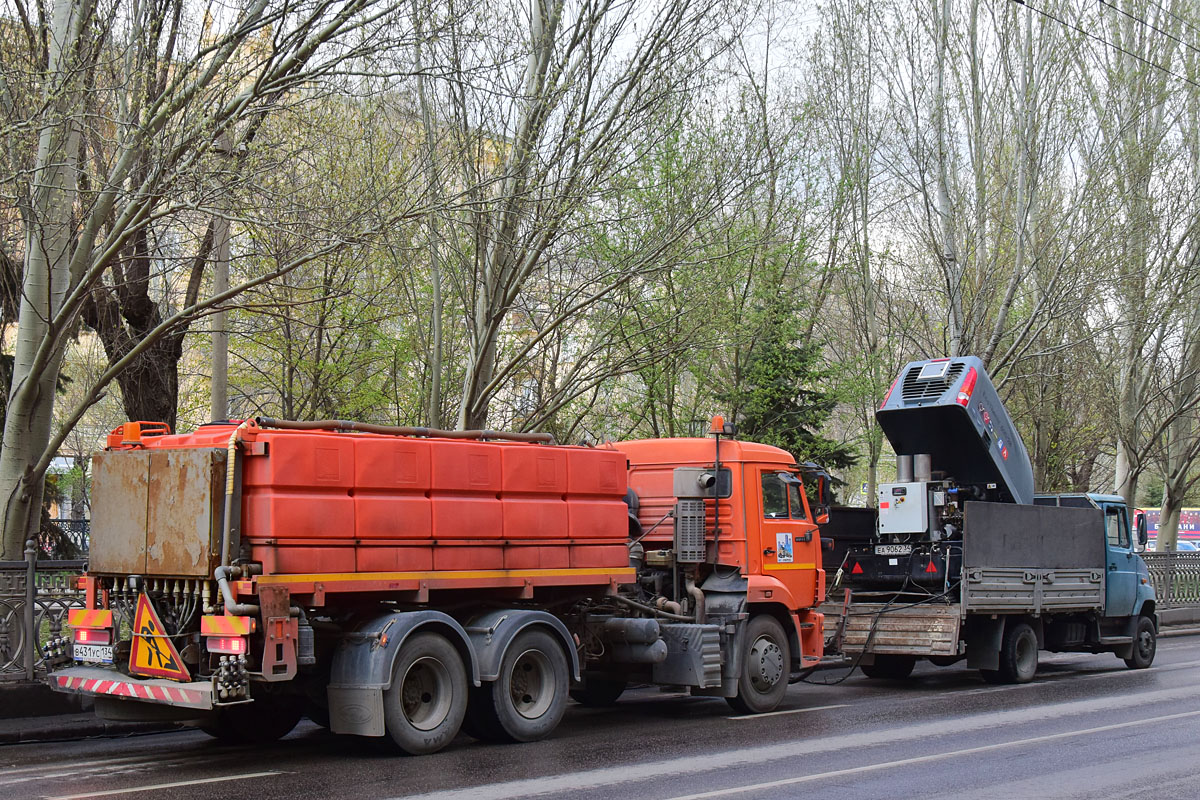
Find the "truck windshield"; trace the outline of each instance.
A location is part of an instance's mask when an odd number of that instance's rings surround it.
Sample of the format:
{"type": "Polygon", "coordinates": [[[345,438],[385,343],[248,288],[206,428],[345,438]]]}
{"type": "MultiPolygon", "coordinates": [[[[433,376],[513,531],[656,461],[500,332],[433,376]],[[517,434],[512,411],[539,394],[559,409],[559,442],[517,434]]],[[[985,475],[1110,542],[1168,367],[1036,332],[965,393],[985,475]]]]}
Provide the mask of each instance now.
{"type": "Polygon", "coordinates": [[[764,517],[772,519],[806,519],[805,509],[800,491],[801,483],[792,473],[775,472],[773,473],[764,473],[762,477],[763,507],[764,517]]]}
{"type": "Polygon", "coordinates": [[[1129,528],[1125,522],[1124,508],[1110,506],[1105,509],[1105,518],[1107,539],[1109,546],[1124,548],[1130,548],[1129,528]]]}

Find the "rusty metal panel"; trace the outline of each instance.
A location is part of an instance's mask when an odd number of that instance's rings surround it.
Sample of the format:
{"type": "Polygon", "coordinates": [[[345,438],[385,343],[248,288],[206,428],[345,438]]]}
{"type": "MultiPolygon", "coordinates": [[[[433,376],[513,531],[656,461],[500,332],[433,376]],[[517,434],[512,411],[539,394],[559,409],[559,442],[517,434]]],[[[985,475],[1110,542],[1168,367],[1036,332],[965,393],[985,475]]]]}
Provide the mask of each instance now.
{"type": "Polygon", "coordinates": [[[961,608],[957,605],[933,604],[896,608],[874,603],[854,603],[848,608],[842,650],[850,656],[864,651],[879,654],[902,654],[920,656],[958,655],[961,620],[961,608]]]}
{"type": "Polygon", "coordinates": [[[225,451],[218,448],[157,450],[150,454],[147,504],[146,573],[152,575],[191,577],[206,577],[210,575],[219,556],[225,451]]]}
{"type": "Polygon", "coordinates": [[[144,574],[146,566],[147,492],[149,476],[150,453],[142,450],[100,452],[93,457],[92,528],[89,558],[90,570],[94,572],[121,574],[144,574]]]}

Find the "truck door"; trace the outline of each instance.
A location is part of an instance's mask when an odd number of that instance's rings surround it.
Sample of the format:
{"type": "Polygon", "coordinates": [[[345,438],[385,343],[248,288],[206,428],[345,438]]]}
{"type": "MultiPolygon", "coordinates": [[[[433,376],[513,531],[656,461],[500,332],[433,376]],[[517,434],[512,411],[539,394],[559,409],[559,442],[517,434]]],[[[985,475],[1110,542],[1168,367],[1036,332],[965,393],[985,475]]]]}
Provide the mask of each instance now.
{"type": "Polygon", "coordinates": [[[765,468],[760,471],[762,494],[762,521],[759,527],[763,574],[777,579],[785,585],[799,608],[815,604],[815,576],[817,552],[815,526],[810,520],[800,480],[793,473],[765,468]]]}
{"type": "Polygon", "coordinates": [[[1121,504],[1104,504],[1107,570],[1105,615],[1111,617],[1128,616],[1133,613],[1138,577],[1126,509],[1121,504]]]}

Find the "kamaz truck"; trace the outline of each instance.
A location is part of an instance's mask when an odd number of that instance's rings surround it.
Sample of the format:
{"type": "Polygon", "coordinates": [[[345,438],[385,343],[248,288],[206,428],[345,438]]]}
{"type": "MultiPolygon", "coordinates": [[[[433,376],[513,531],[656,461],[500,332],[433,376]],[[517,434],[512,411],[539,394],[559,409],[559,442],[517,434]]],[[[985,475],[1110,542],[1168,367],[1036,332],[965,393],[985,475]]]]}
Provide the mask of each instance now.
{"type": "Polygon", "coordinates": [[[1110,652],[1136,669],[1149,667],[1154,659],[1157,627],[1156,602],[1147,567],[1138,552],[1147,539],[1144,523],[1131,530],[1129,511],[1122,497],[1099,494],[1037,495],[1029,455],[980,360],[972,356],[909,362],[896,379],[875,416],[897,455],[897,480],[878,486],[876,526],[869,544],[848,549],[841,569],[847,593],[840,634],[841,648],[870,678],[905,678],[920,658],[943,666],[964,660],[990,682],[1025,682],[1034,678],[1040,651],[1110,652]]]}
{"type": "Polygon", "coordinates": [[[250,743],[284,736],[304,714],[334,732],[388,740],[405,753],[432,753],[463,731],[486,740],[533,741],[550,735],[561,719],[569,696],[592,706],[613,702],[629,683],[659,685],[725,699],[743,714],[771,711],[781,702],[789,683],[821,662],[824,578],[820,563],[819,508],[810,507],[796,460],[778,448],[730,439],[731,430],[718,417],[708,438],[633,441],[594,447],[558,446],[549,435],[391,427],[332,420],[304,422],[265,419],[208,425],[188,435],[172,434],[161,425],[129,423],[112,432],[107,450],[94,458],[93,531],[84,607],[70,611],[70,638],[56,647],[58,666],[47,678],[56,691],[92,696],[97,713],[107,718],[188,721],[228,742],[250,743]]]}

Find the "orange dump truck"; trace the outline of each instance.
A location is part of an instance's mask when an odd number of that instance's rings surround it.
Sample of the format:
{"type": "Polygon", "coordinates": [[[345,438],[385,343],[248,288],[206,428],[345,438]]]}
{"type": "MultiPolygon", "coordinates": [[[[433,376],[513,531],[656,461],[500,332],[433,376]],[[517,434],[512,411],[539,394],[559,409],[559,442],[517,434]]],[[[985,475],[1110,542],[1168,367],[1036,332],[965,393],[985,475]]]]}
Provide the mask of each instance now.
{"type": "Polygon", "coordinates": [[[612,703],[629,683],[685,687],[695,694],[724,697],[742,712],[768,712],[780,702],[789,682],[817,663],[822,654],[820,539],[795,460],[777,448],[732,440],[717,419],[712,438],[633,441],[593,448],[555,445],[547,435],[440,431],[339,422],[261,420],[207,425],[185,436],[145,422],[116,429],[93,463],[93,529],[84,608],[69,613],[70,634],[48,679],[55,690],[92,695],[97,713],[108,718],[189,720],[226,741],[266,741],[286,734],[304,714],[340,733],[389,738],[406,753],[435,752],[464,730],[479,738],[529,742],[551,734],[571,695],[584,704],[612,703]]]}

